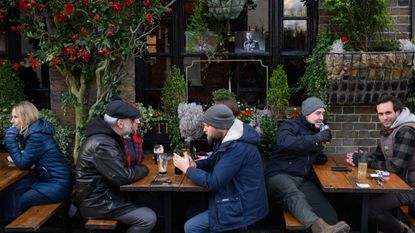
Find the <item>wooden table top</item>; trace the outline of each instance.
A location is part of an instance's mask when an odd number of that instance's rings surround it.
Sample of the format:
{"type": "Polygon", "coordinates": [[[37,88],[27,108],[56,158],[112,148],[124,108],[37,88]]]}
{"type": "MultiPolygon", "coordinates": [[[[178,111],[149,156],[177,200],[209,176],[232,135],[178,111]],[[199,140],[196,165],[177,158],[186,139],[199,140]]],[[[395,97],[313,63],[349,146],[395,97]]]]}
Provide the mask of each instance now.
{"type": "Polygon", "coordinates": [[[30,173],[30,171],[28,170],[19,170],[18,168],[14,167],[10,167],[9,168],[7,159],[8,153],[0,153],[0,191],[22,178],[30,173]]]}
{"type": "Polygon", "coordinates": [[[143,163],[149,168],[149,174],[143,178],[128,185],[122,185],[120,188],[121,191],[176,191],[199,192],[207,192],[210,191],[194,183],[188,178],[184,174],[180,175],[174,175],[174,166],[172,160],[168,161],[167,171],[167,175],[159,175],[158,170],[158,165],[154,163],[153,156],[152,154],[146,156],[143,163]],[[172,183],[151,184],[152,180],[168,180],[172,183]]]}
{"type": "MultiPolygon", "coordinates": [[[[385,181],[383,185],[379,185],[374,178],[369,178],[368,176],[360,178],[357,174],[357,167],[353,167],[347,164],[345,156],[328,156],[328,162],[323,165],[313,165],[313,168],[322,188],[326,192],[343,192],[366,193],[390,193],[404,191],[412,191],[412,188],[404,181],[400,177],[393,173],[391,173],[389,177],[385,177],[385,181]],[[353,170],[349,172],[340,172],[332,171],[330,168],[334,166],[342,166],[349,167],[353,170]],[[371,186],[368,188],[361,188],[357,187],[356,183],[361,183],[368,184],[371,186]]],[[[367,168],[367,174],[373,173],[375,169],[367,168]]]]}

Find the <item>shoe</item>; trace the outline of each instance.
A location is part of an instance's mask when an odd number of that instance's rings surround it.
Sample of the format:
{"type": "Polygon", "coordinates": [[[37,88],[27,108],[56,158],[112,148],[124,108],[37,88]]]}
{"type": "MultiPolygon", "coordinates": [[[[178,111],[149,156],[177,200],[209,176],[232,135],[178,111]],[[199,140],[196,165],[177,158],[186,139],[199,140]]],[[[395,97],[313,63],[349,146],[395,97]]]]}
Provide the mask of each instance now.
{"type": "Polygon", "coordinates": [[[346,223],[343,221],[341,221],[337,223],[334,225],[330,225],[325,222],[322,218],[318,218],[313,224],[311,227],[312,232],[315,233],[348,233],[350,230],[350,226],[346,223]]]}

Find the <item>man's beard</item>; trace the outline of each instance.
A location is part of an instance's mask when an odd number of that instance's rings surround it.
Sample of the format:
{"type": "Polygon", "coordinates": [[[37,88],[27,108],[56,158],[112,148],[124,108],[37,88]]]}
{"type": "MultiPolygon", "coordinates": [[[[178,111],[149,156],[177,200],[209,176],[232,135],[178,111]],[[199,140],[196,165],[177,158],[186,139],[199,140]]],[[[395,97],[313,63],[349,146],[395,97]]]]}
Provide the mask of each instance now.
{"type": "Polygon", "coordinates": [[[123,129],[122,127],[121,136],[126,136],[131,134],[132,132],[132,128],[130,128],[124,127],[123,129]]]}
{"type": "Polygon", "coordinates": [[[217,132],[212,133],[214,134],[210,136],[208,134],[207,139],[209,145],[213,145],[215,143],[221,143],[221,142],[223,138],[223,136],[221,132],[215,131],[217,132]]]}

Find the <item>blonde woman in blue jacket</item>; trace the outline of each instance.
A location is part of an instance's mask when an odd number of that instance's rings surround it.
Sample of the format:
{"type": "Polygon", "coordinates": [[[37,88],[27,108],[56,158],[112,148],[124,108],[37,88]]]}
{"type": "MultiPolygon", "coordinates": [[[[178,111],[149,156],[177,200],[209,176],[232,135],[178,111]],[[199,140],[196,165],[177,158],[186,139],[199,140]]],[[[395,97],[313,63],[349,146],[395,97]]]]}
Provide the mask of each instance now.
{"type": "Polygon", "coordinates": [[[70,166],[65,159],[54,139],[54,130],[52,125],[48,122],[39,118],[39,111],[33,104],[27,101],[23,101],[15,105],[12,109],[12,116],[11,123],[14,125],[6,130],[4,141],[10,156],[17,168],[24,170],[31,170],[31,174],[6,189],[2,194],[0,209],[4,212],[2,218],[3,221],[10,221],[32,206],[58,202],[68,198],[70,195],[72,187],[70,166]]]}

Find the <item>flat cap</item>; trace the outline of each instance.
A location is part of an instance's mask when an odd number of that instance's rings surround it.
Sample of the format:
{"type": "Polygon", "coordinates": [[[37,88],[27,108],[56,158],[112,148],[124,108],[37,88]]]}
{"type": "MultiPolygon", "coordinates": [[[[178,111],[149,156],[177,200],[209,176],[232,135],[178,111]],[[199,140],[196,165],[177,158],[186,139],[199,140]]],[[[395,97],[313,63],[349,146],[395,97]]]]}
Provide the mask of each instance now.
{"type": "Polygon", "coordinates": [[[113,100],[107,105],[106,111],[105,113],[110,116],[119,119],[128,119],[126,118],[134,119],[139,118],[140,114],[136,107],[134,105],[122,100],[118,98],[113,100]]]}

